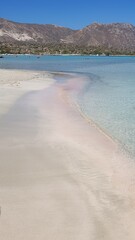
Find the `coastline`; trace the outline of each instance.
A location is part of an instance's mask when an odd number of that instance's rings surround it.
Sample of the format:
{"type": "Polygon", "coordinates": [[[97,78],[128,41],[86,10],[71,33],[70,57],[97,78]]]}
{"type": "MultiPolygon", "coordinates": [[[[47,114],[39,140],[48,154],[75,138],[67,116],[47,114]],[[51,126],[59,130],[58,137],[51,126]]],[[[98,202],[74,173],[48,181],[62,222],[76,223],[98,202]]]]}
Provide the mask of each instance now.
{"type": "Polygon", "coordinates": [[[115,55],[111,54],[110,55],[100,54],[78,54],[80,53],[76,54],[70,54],[72,53],[68,54],[34,54],[22,53],[20,54],[16,53],[18,54],[14,53],[2,53],[1,56],[16,56],[14,57],[19,56],[41,56],[39,57],[46,56],[89,56],[93,57],[91,56],[96,57],[129,57],[127,56],[131,57],[135,57],[135,54],[130,54],[132,55],[128,54],[113,54],[115,55]]]}
{"type": "Polygon", "coordinates": [[[1,111],[2,119],[0,123],[2,135],[0,142],[0,152],[3,157],[0,161],[0,204],[1,208],[0,225],[0,229],[3,239],[10,240],[15,240],[30,239],[36,240],[38,235],[38,239],[51,239],[66,240],[73,239],[79,240],[96,239],[111,240],[123,238],[125,240],[135,238],[134,226],[135,214],[134,199],[135,201],[135,191],[134,187],[135,177],[135,168],[133,162],[128,160],[121,152],[118,145],[101,132],[93,124],[89,124],[79,111],[75,106],[70,96],[71,92],[78,91],[82,88],[84,81],[81,77],[74,76],[63,83],[59,83],[52,78],[53,74],[47,73],[31,72],[29,79],[32,79],[27,82],[28,74],[23,75],[25,71],[13,70],[4,70],[1,75],[9,72],[8,76],[9,80],[8,84],[2,85],[7,91],[3,98],[7,106],[6,111],[1,111]],[[11,84],[11,71],[13,74],[13,79],[22,76],[22,80],[25,78],[24,84],[20,79],[20,83],[11,84]],[[9,94],[13,95],[8,102],[6,98],[9,94]]]}

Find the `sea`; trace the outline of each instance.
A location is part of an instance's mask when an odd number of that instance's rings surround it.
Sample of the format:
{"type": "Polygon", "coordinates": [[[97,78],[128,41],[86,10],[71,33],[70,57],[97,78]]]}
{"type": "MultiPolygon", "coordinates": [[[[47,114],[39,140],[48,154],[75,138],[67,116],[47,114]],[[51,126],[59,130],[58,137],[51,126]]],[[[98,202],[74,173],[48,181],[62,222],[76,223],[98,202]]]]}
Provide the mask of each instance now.
{"type": "Polygon", "coordinates": [[[86,117],[95,122],[96,125],[115,140],[118,141],[123,150],[125,151],[133,157],[135,157],[135,57],[133,56],[71,56],[66,55],[66,56],[34,56],[29,55],[11,56],[8,55],[0,59],[0,68],[5,69],[20,69],[39,70],[44,71],[74,73],[80,74],[83,76],[87,76],[87,87],[83,89],[82,93],[78,95],[75,99],[81,110],[86,117]]]}

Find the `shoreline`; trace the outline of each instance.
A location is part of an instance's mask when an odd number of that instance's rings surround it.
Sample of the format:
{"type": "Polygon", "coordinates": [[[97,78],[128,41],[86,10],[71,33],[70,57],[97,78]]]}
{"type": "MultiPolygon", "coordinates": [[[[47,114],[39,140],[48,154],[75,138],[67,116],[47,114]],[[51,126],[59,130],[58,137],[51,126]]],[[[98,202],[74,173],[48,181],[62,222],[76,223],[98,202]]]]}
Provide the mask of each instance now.
{"type": "Polygon", "coordinates": [[[2,56],[16,56],[14,57],[18,56],[16,57],[21,56],[36,56],[40,57],[45,56],[83,56],[87,57],[85,56],[94,57],[135,57],[135,53],[134,55],[130,54],[132,55],[127,54],[115,55],[113,55],[109,54],[111,55],[97,54],[93,55],[95,54],[29,54],[25,53],[23,54],[10,54],[6,53],[4,54],[0,54],[2,56]]]}
{"type": "MultiPolygon", "coordinates": [[[[118,139],[114,137],[110,134],[104,129],[96,122],[90,117],[85,114],[84,110],[83,112],[80,106],[77,101],[78,100],[75,100],[73,96],[70,96],[69,99],[70,104],[74,107],[74,108],[76,112],[76,108],[81,117],[84,118],[85,121],[89,124],[95,128],[102,134],[110,141],[118,146],[125,155],[126,157],[130,159],[130,158],[132,159],[135,157],[133,156],[132,155],[130,151],[129,153],[128,149],[125,149],[123,145],[122,147],[122,144],[118,139]]],[[[71,75],[71,79],[72,77],[74,78],[75,76],[79,78],[81,77],[82,79],[82,75],[81,75],[77,73],[76,74],[72,75],[74,74],[68,74],[71,75]]],[[[79,91],[82,91],[83,87],[84,89],[86,84],[87,86],[87,83],[83,83],[82,89],[79,91]]],[[[83,79],[86,79],[87,82],[87,75],[83,74],[83,79]]],[[[71,94],[69,93],[69,95],[73,95],[71,94]]]]}
{"type": "MultiPolygon", "coordinates": [[[[16,85],[4,86],[3,103],[8,106],[5,111],[1,112],[2,117],[0,120],[0,154],[2,158],[0,161],[0,204],[1,208],[0,225],[0,229],[2,238],[8,240],[17,240],[30,239],[37,240],[37,233],[39,240],[47,239],[51,240],[55,237],[58,240],[87,240],[91,239],[112,240],[123,238],[123,240],[134,240],[135,236],[134,226],[135,214],[135,191],[134,187],[135,179],[135,167],[133,162],[128,160],[121,152],[117,144],[109,139],[94,126],[88,123],[86,119],[82,116],[71,99],[72,93],[79,92],[82,88],[85,80],[80,76],[73,74],[71,78],[63,82],[56,82],[53,73],[43,73],[42,71],[40,76],[34,70],[34,76],[32,70],[32,75],[27,73],[24,83],[20,79],[20,87],[16,85]],[[27,81],[28,75],[31,80],[27,81]]],[[[22,74],[21,78],[24,78],[24,72],[19,70],[13,70],[13,80],[22,74]]],[[[10,70],[5,70],[8,74],[9,83],[12,82],[10,70]]]]}
{"type": "MultiPolygon", "coordinates": [[[[61,72],[54,72],[39,70],[28,70],[22,69],[24,70],[16,69],[0,69],[0,71],[9,71],[14,74],[15,72],[22,73],[26,73],[30,74],[30,80],[28,76],[28,81],[32,81],[34,84],[33,80],[39,84],[39,86],[33,84],[33,87],[31,88],[30,88],[32,85],[30,87],[26,82],[27,78],[27,76],[22,76],[25,78],[21,80],[22,82],[26,83],[26,86],[20,86],[25,89],[24,90],[25,92],[27,88],[28,91],[38,90],[42,89],[42,87],[45,86],[41,84],[41,87],[39,82],[39,81],[37,82],[37,80],[40,76],[44,78],[45,76],[48,77],[48,87],[49,85],[49,80],[51,85],[52,84],[60,78],[62,77],[62,81],[66,81],[71,78],[71,79],[74,78],[79,77],[77,78],[83,77],[81,78],[87,79],[87,75],[84,74],[80,75],[79,73],[61,72]]],[[[110,140],[119,146],[124,152],[127,157],[132,158],[134,158],[133,157],[129,151],[123,147],[120,141],[116,138],[112,136],[108,133],[98,124],[84,113],[81,109],[78,103],[77,103],[71,95],[72,100],[70,100],[70,104],[74,106],[74,108],[78,108],[77,109],[80,114],[86,121],[87,122],[94,127],[104,135],[110,140]]],[[[15,87],[19,87],[19,86],[18,82],[15,87]]],[[[13,85],[15,85],[10,83],[9,86],[11,87],[10,84],[11,84],[13,88],[13,85]]],[[[88,83],[84,83],[83,86],[84,84],[86,85],[88,83]]],[[[41,82],[43,80],[42,78],[41,82]]],[[[81,87],[84,88],[84,86],[81,87]]],[[[10,81],[11,83],[11,78],[10,81]]],[[[81,88],[80,91],[82,90],[81,88]]],[[[2,73],[3,75],[3,72],[2,73]]]]}

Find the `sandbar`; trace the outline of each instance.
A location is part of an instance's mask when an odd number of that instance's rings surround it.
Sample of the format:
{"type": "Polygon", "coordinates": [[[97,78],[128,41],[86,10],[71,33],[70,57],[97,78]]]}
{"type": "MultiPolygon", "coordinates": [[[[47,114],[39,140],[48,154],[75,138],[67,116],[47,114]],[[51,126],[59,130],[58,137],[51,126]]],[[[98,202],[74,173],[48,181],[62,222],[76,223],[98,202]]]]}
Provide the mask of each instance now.
{"type": "Polygon", "coordinates": [[[78,93],[83,86],[85,80],[80,76],[72,75],[64,82],[55,81],[55,74],[44,72],[38,72],[15,70],[0,70],[0,171],[0,231],[1,239],[6,240],[88,240],[114,240],[118,239],[129,240],[135,239],[135,172],[134,162],[123,153],[118,143],[109,138],[90,121],[87,120],[79,110],[72,98],[73,93],[78,93]]]}

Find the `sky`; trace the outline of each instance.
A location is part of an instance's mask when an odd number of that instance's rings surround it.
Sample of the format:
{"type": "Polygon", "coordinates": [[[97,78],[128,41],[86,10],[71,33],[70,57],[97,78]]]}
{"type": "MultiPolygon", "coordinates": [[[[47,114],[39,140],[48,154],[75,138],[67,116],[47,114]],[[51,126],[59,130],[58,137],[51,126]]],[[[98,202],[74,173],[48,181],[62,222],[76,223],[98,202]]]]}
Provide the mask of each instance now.
{"type": "Polygon", "coordinates": [[[135,25],[135,0],[0,0],[0,17],[17,22],[30,23],[54,24],[61,26],[68,27],[74,29],[80,29],[94,22],[103,23],[108,23],[119,22],[130,23],[135,25]]]}

